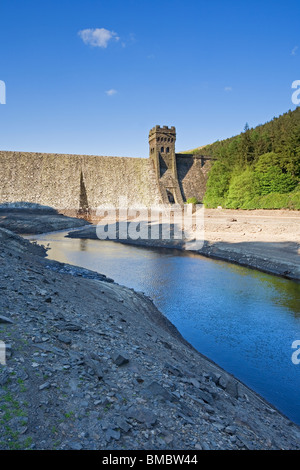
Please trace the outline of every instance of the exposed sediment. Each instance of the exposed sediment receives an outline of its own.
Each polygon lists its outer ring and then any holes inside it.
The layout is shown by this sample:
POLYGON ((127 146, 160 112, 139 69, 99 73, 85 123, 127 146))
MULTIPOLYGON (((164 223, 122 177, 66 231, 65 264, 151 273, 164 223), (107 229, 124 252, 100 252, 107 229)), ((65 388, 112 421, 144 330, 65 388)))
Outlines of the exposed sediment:
POLYGON ((48 260, 42 247, 34 245, 9 231, 0 228, 1 297, 0 340, 6 344, 6 365, 0 365, 0 449, 144 449, 153 450, 180 449, 197 451, 203 449, 300 449, 300 431, 298 427, 240 382, 196 351, 183 339, 176 329, 157 309, 148 297, 115 283, 101 274, 48 260))
MULTIPOLYGON (((300 211, 243 211, 204 209, 204 220, 203 243, 200 249, 195 249, 199 254, 213 258, 239 264, 248 267, 295 280, 300 280, 300 211)), ((145 246, 168 248, 174 248, 182 250, 189 249, 184 238, 179 239, 159 237, 153 240, 150 236, 146 239, 140 238, 134 240, 129 237, 121 240, 117 230, 117 241, 124 243, 145 246)), ((97 239, 96 224, 81 228, 67 235, 72 238, 86 238, 97 239)))
POLYGON ((19 234, 37 234, 67 229, 79 228, 88 224, 86 220, 76 217, 68 217, 60 213, 54 209, 48 206, 44 206, 37 204, 17 203, 0 204, 0 228, 8 229, 19 234))

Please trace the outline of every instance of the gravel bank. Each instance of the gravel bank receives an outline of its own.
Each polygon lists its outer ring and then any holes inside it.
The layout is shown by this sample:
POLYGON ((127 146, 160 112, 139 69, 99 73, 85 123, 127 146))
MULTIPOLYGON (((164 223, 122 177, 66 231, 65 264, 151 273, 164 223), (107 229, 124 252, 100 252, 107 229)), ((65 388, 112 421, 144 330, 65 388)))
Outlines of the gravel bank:
POLYGON ((59 213, 53 208, 36 204, 22 203, 9 203, 0 205, 0 228, 7 229, 19 234, 38 234, 55 231, 85 226, 89 223, 82 218, 68 217, 59 213))

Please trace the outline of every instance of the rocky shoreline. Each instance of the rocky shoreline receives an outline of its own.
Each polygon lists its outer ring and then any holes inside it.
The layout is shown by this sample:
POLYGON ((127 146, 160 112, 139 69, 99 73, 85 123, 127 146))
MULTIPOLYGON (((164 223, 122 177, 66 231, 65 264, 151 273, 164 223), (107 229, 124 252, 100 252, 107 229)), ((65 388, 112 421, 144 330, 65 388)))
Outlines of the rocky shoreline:
POLYGON ((0 205, 0 228, 8 229, 18 234, 41 234, 43 233, 67 229, 79 228, 88 224, 86 220, 76 217, 68 217, 58 212, 51 207, 28 203, 8 203, 0 205))
POLYGON ((0 228, 0 258, 2 274, 0 284, 0 339, 6 347, 6 364, 0 365, 0 449, 71 450, 185 450, 196 452, 200 450, 285 449, 298 450, 300 446, 300 428, 247 387, 196 351, 181 336, 173 325, 159 312, 150 299, 143 294, 121 286, 101 274, 48 260, 42 247, 33 244, 8 230, 0 228))

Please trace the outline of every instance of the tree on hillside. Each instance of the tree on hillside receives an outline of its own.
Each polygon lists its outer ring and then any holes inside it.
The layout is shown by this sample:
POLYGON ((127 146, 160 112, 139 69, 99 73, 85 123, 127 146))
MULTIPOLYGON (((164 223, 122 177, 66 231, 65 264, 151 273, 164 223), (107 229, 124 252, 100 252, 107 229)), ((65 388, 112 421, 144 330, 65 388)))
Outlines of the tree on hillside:
POLYGON ((228 191, 230 179, 230 169, 220 160, 215 162, 210 172, 211 176, 208 180, 204 200, 204 204, 210 207, 216 207, 224 204, 226 195, 228 191))
POLYGON ((257 183, 253 172, 248 166, 244 171, 240 172, 236 171, 232 177, 230 183, 228 193, 225 204, 227 208, 237 209, 242 207, 248 203, 257 193, 257 183))
POLYGON ((217 159, 210 172, 204 202, 207 207, 213 207, 226 204, 231 206, 246 207, 241 200, 248 200, 247 207, 255 208, 260 204, 271 207, 273 203, 276 208, 280 207, 280 203, 289 204, 288 207, 299 207, 298 199, 300 194, 293 195, 299 189, 300 175, 300 106, 293 111, 290 111, 268 122, 253 129, 246 123, 244 130, 241 134, 222 141, 218 141, 200 150, 205 155, 209 155, 217 159), (292 192, 291 198, 281 196, 292 192), (240 197, 244 184, 244 198, 240 197), (249 197, 252 197, 252 203, 249 202, 249 197), (276 194, 276 198, 270 195, 276 194))
POLYGON ((256 180, 258 183, 258 190, 261 195, 272 193, 287 193, 293 190, 298 185, 298 178, 292 174, 294 173, 292 163, 289 157, 284 157, 271 151, 270 153, 264 154, 260 156, 258 161, 255 165, 254 173, 256 180))
POLYGON ((244 133, 241 134, 240 147, 239 151, 240 155, 240 159, 239 163, 242 167, 253 161, 254 155, 254 149, 251 137, 251 132, 248 124, 247 122, 244 128, 244 133))

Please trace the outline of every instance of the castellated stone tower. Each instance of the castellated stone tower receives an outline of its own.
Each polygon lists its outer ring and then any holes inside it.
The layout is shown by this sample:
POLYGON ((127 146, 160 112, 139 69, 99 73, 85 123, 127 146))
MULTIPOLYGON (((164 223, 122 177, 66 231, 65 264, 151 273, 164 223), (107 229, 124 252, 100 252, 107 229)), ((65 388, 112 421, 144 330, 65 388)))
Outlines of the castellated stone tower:
POLYGON ((161 178, 167 170, 171 170, 174 177, 176 177, 176 167, 175 148, 176 134, 175 127, 168 128, 167 126, 161 127, 157 125, 149 131, 149 146, 150 158, 153 160, 156 172, 158 178, 161 178))
POLYGON ((179 185, 177 173, 176 158, 175 150, 176 132, 175 127, 173 126, 169 128, 166 126, 161 127, 157 125, 149 131, 149 156, 153 163, 163 203, 172 203, 183 204, 183 201, 179 185))

